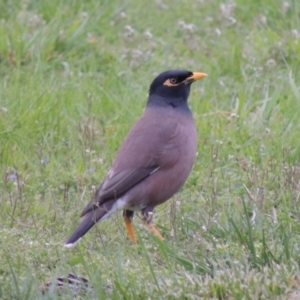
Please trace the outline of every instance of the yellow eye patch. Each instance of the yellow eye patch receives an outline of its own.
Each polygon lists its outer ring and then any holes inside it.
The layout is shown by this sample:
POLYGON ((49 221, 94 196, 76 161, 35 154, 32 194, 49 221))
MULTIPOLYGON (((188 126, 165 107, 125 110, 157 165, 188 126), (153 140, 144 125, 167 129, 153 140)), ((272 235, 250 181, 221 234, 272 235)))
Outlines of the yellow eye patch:
POLYGON ((171 83, 170 79, 168 79, 162 84, 164 85, 172 87, 173 86, 177 86, 181 83, 171 83))

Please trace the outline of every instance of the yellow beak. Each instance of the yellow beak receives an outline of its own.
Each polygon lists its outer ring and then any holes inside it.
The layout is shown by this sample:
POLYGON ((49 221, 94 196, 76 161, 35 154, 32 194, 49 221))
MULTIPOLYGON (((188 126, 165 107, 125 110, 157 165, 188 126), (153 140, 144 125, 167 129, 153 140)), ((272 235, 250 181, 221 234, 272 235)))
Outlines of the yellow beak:
POLYGON ((193 75, 187 79, 189 80, 196 81, 203 78, 207 76, 207 75, 206 73, 198 72, 193 72, 193 75))

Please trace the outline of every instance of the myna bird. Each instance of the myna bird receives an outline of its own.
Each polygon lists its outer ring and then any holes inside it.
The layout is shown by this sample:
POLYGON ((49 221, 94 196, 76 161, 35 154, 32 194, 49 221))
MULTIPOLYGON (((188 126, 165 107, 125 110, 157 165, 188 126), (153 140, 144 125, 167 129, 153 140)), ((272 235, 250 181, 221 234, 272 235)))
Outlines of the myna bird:
POLYGON ((119 151, 111 169, 95 194, 95 198, 85 207, 81 214, 84 219, 65 244, 66 247, 72 247, 81 238, 98 222, 108 218, 115 212, 123 209, 123 216, 129 236, 133 243, 137 242, 131 223, 135 211, 141 211, 145 225, 151 230, 153 234, 162 240, 163 238, 152 222, 153 211, 156 206, 163 203, 174 195, 184 184, 192 168, 196 153, 197 143, 197 136, 192 114, 187 101, 189 96, 191 84, 195 81, 207 76, 205 73, 193 72, 182 70, 171 70, 162 73, 156 77, 150 86, 148 99, 145 111, 142 117, 138 120, 129 133, 119 151))

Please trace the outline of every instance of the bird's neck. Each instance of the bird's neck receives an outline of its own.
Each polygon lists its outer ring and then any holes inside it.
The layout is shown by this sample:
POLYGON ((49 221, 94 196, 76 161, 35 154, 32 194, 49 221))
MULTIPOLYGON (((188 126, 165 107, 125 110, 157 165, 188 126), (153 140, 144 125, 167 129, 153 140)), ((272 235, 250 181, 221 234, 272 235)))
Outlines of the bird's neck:
POLYGON ((160 96, 154 95, 150 95, 147 102, 147 108, 156 108, 169 109, 173 109, 179 111, 183 113, 191 114, 191 112, 186 99, 184 99, 180 97, 176 98, 170 97, 165 98, 160 96))

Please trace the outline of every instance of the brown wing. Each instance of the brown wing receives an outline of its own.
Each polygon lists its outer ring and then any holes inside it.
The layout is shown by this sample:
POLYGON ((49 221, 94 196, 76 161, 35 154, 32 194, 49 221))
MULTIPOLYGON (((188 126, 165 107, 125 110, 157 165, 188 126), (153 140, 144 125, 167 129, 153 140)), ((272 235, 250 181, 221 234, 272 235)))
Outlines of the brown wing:
POLYGON ((158 167, 150 167, 148 168, 144 168, 129 170, 122 171, 118 173, 111 177, 107 177, 99 188, 96 193, 95 200, 91 201, 85 208, 81 213, 81 217, 83 216, 95 208, 109 200, 113 199, 117 199, 125 193, 134 186, 158 170, 158 167))
POLYGON ((146 112, 143 116, 135 125, 131 130, 120 149, 111 170, 99 188, 96 193, 95 199, 86 206, 81 215, 82 216, 109 200, 113 199, 117 199, 124 194, 134 186, 164 166, 171 165, 177 161, 179 157, 167 154, 171 149, 173 154, 176 147, 176 143, 172 143, 179 132, 178 127, 178 123, 166 114, 151 110, 146 112), (158 117, 164 118, 163 129, 158 119, 158 117))

